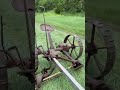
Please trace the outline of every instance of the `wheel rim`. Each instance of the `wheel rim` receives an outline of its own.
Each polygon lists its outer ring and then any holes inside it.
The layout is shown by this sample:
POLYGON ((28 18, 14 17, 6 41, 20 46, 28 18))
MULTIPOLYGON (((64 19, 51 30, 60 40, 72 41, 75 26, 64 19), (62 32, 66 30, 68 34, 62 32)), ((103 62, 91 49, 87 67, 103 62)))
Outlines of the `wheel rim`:
POLYGON ((110 29, 107 27, 106 27, 101 23, 97 21, 93 21, 90 20, 86 21, 86 28, 87 32, 85 33, 88 33, 88 31, 90 35, 86 35, 86 61, 85 66, 86 64, 86 69, 87 73, 91 75, 93 77, 99 79, 104 78, 104 76, 108 74, 111 70, 114 64, 115 58, 115 49, 114 42, 112 38, 110 29), (101 36, 99 39, 99 35, 101 36), (93 71, 95 72, 90 72, 93 71), (95 65, 96 63, 96 67, 95 65), (90 37, 87 37, 88 36, 90 37))
POLYGON ((83 47, 82 42, 78 36, 74 35, 75 36, 70 36, 66 39, 68 40, 64 40, 64 43, 68 43, 66 44, 72 47, 70 48, 68 54, 69 52, 69 54, 73 59, 78 60, 82 54, 83 52, 83 47))

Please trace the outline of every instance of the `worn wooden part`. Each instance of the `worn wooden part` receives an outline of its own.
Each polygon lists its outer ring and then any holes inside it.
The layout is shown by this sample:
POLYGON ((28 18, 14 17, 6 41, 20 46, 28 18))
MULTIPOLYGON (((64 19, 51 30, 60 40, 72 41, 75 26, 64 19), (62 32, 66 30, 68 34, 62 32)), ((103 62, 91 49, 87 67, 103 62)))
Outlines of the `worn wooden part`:
POLYGON ((8 90, 8 81, 7 70, 7 66, 6 68, 7 64, 6 57, 4 52, 0 52, 0 90, 8 90))
MULTIPOLYGON (((54 78, 59 76, 62 72, 60 71, 48 77, 43 79, 43 81, 46 81, 54 78)), ((72 68, 74 67, 72 66, 71 66, 66 69, 68 70, 72 68)))

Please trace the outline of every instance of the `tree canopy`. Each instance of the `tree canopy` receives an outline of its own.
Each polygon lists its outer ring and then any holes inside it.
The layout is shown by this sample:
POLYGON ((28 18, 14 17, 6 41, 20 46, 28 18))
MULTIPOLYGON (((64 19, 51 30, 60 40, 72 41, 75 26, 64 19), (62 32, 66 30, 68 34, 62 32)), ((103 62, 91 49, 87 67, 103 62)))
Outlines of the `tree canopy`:
POLYGON ((36 0, 36 10, 40 10, 39 6, 44 6, 46 9, 46 11, 54 10, 56 14, 57 13, 59 14, 63 12, 76 13, 81 13, 79 12, 84 11, 84 0, 36 0))

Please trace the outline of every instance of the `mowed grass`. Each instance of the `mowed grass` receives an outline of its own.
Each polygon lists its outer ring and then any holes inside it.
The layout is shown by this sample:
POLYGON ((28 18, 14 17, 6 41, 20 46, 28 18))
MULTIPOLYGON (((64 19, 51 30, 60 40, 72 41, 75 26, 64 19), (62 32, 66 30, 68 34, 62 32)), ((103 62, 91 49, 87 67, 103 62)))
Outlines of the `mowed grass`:
MULTIPOLYGON (((76 16, 70 16, 58 15, 50 12, 46 12, 48 13, 45 13, 46 19, 47 24, 48 24, 52 25, 55 29, 56 30, 51 33, 52 34, 52 38, 54 42, 54 44, 56 43, 58 44, 62 42, 63 42, 64 39, 66 35, 70 34, 72 35, 76 34, 76 35, 80 36, 83 43, 84 44, 85 27, 84 26, 85 24, 84 17, 76 16)), ((63 75, 59 77, 42 83, 42 85, 41 89, 38 90, 74 90, 74 89, 68 79, 63 75)), ((45 32, 41 31, 39 26, 43 23, 43 19, 42 14, 38 14, 37 12, 36 17, 36 22, 35 27, 37 39, 37 44, 40 45, 42 45, 46 50, 45 32)), ((82 68, 81 68, 77 70, 72 69, 70 70, 69 71, 82 86, 85 87, 85 70, 83 66, 82 68)), ((40 73, 41 69, 45 68, 43 67, 48 67, 49 65, 48 61, 47 60, 42 58, 42 56, 39 57, 40 63, 39 68, 37 72, 38 73, 40 73)), ((71 63, 64 61, 60 60, 62 61, 60 61, 62 65, 66 67, 66 68, 72 65, 71 63)), ((85 59, 85 53, 83 53, 82 57, 79 58, 80 62, 84 65, 85 59)), ((57 68, 56 69, 53 73, 58 72, 56 71, 60 71, 57 68)))
MULTIPOLYGON (((46 23, 51 25, 57 29, 61 31, 67 32, 68 34, 68 31, 71 35, 72 33, 85 37, 85 25, 84 20, 85 22, 85 17, 69 15, 64 16, 64 15, 55 14, 52 10, 51 12, 49 12, 45 13, 46 19, 46 23)), ((40 23, 38 24, 44 23, 43 19, 43 15, 39 13, 36 13, 36 23, 40 23)))

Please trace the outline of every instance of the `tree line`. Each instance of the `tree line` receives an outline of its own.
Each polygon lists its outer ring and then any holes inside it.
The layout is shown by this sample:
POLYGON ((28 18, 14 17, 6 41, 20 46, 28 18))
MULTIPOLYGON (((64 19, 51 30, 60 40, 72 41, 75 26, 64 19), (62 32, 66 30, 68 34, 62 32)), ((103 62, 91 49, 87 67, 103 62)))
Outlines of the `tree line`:
POLYGON ((71 13, 78 13, 83 12, 85 8, 84 7, 84 0, 36 0, 36 9, 37 11, 41 11, 41 8, 40 10, 39 6, 43 6, 47 9, 45 10, 48 11, 54 10, 56 14, 57 12, 59 14, 64 12, 71 13))

